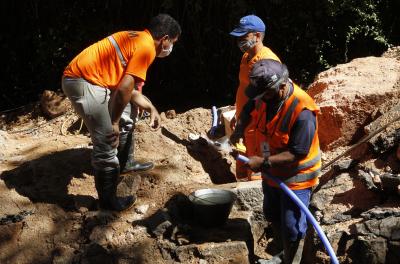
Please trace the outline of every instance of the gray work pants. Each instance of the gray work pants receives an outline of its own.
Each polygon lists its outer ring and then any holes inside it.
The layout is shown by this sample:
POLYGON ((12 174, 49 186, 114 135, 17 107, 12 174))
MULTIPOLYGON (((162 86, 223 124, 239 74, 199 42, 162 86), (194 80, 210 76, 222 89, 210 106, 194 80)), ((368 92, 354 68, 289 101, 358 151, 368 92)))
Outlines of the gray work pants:
MULTIPOLYGON (((117 149, 112 147, 108 142, 107 144, 106 136, 112 132, 111 119, 109 109, 110 90, 106 88, 92 84, 81 78, 72 78, 64 77, 62 80, 62 88, 65 94, 70 100, 74 109, 84 122, 89 131, 93 145, 93 149, 91 162, 94 169, 102 171, 108 171, 119 167, 119 162, 117 156, 117 149)), ((134 123, 131 117, 131 104, 129 103, 125 108, 120 121, 120 140, 125 140, 125 142, 129 132, 133 129, 134 123)))

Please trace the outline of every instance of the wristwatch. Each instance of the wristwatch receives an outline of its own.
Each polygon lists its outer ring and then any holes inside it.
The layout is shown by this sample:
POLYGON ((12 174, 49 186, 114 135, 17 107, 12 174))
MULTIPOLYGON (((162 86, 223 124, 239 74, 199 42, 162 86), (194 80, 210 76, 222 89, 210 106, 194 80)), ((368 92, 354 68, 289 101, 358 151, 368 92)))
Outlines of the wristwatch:
POLYGON ((262 164, 262 168, 265 169, 263 170, 271 168, 271 163, 269 159, 270 158, 264 158, 264 160, 262 164))

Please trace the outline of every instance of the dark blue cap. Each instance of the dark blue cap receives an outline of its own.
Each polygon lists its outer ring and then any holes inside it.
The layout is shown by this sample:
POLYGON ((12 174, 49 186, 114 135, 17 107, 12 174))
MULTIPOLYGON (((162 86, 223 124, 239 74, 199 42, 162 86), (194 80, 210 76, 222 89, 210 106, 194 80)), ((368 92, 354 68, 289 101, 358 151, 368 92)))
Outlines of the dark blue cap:
POLYGON ((271 59, 262 59, 254 64, 249 76, 250 82, 249 86, 246 88, 245 92, 246 96, 252 99, 262 94, 267 90, 271 89, 276 90, 279 88, 279 85, 287 81, 289 73, 287 67, 283 64, 278 61, 271 59))
POLYGON ((248 33, 249 32, 265 32, 265 25, 261 19, 257 16, 253 15, 247 15, 249 16, 242 17, 239 22, 239 24, 231 33, 230 31, 230 35, 238 37, 242 36, 248 33))

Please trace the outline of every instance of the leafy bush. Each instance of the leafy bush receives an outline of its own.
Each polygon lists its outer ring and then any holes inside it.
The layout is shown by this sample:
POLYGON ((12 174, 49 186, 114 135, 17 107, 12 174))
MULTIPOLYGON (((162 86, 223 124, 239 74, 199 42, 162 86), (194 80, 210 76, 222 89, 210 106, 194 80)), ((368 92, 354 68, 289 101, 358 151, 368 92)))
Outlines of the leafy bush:
POLYGON ((233 104, 238 80, 238 73, 241 54, 234 39, 228 35, 241 16, 253 13, 261 17, 267 25, 265 42, 289 67, 292 78, 304 87, 309 84, 317 73, 337 64, 346 62, 356 57, 379 55, 391 45, 399 45, 400 41, 399 19, 393 11, 400 9, 399 1, 381 0, 326 0, 322 1, 310 0, 266 0, 262 1, 248 0, 191 0, 117 1, 40 0, 36 1, 4 1, 0 4, 3 23, 10 33, 0 35, 0 41, 5 64, 1 72, 0 84, 2 88, 1 105, 2 110, 36 101, 44 89, 56 90, 60 88, 60 79, 64 68, 72 58, 88 45, 116 31, 131 29, 143 29, 149 18, 161 12, 169 13, 181 23, 183 34, 170 57, 162 60, 156 60, 149 70, 145 91, 161 110, 172 108, 179 110, 202 106, 233 104))

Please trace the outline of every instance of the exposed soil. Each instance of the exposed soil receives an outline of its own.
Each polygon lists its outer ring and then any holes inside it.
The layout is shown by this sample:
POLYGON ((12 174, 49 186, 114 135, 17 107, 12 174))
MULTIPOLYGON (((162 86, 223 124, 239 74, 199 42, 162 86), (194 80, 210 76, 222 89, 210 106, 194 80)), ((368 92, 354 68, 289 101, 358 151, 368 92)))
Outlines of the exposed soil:
MULTIPOLYGON (((54 260, 54 253, 60 245, 78 252, 86 242, 85 233, 91 234, 84 223, 90 212, 97 212, 96 203, 97 195, 94 185, 93 174, 90 163, 91 144, 87 132, 71 109, 65 114, 54 119, 47 120, 41 115, 39 107, 35 106, 10 113, 4 113, 0 125, 0 145, 2 149, 0 168, 1 173, 0 190, 1 201, 0 210, 0 217, 9 216, 14 225, 2 225, 2 230, 7 227, 7 235, 1 236, 2 251, 0 258, 7 263, 30 263, 54 260), (63 241, 57 241, 54 236, 61 236, 63 241)), ((149 172, 125 174, 117 190, 121 194, 136 192, 139 198, 134 210, 143 206, 148 209, 140 218, 148 216, 164 206, 175 194, 188 194, 197 189, 216 184, 236 181, 231 168, 232 159, 228 154, 220 153, 211 148, 194 146, 188 139, 189 133, 206 134, 212 124, 210 110, 201 108, 192 110, 169 119, 163 114, 163 125, 159 131, 151 132, 147 124, 148 120, 139 120, 135 131, 136 155, 138 160, 155 162, 155 168, 149 172)), ((146 249, 141 256, 147 261, 156 260, 154 250, 146 249)), ((120 221, 131 222, 129 212, 120 215, 120 221)), ((149 242, 150 249, 154 246, 149 242)))

